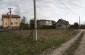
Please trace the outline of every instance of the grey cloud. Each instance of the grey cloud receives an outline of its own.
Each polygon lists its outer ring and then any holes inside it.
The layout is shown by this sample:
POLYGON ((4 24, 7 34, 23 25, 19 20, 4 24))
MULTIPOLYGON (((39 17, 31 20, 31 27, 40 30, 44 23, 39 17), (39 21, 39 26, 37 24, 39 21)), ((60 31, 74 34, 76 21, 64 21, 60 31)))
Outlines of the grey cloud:
MULTIPOLYGON (((60 0, 36 0, 37 4, 37 18, 40 19, 47 19, 58 20, 59 18, 63 18, 71 22, 72 23, 78 20, 77 18, 77 20, 73 18, 76 18, 74 17, 75 15, 73 16, 71 12, 63 5, 58 1, 60 0), (75 20, 70 20, 73 19, 75 20)), ((11 1, 7 0, 0 0, 0 11, 1 9, 0 14, 2 14, 8 12, 8 8, 7 10, 8 7, 12 7, 14 11, 12 12, 18 14, 22 16, 26 16, 26 17, 28 21, 33 18, 33 0, 9 0, 11 1)), ((71 9, 74 14, 75 14, 77 15, 75 16, 82 15, 83 17, 85 16, 81 14, 85 14, 82 12, 85 12, 84 9, 83 9, 77 6, 83 6, 83 8, 85 4, 84 3, 85 1, 83 0, 61 0, 65 5, 71 9)))

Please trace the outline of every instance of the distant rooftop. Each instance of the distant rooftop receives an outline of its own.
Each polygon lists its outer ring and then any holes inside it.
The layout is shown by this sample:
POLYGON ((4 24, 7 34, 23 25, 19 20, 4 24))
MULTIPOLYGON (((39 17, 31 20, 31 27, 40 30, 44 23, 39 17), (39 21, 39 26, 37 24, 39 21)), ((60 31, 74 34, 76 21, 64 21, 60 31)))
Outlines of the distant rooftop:
MULTIPOLYGON (((40 19, 36 20, 39 21, 53 21, 55 20, 50 20, 40 19)), ((30 20, 35 20, 33 19, 32 19, 30 20)))
MULTIPOLYGON (((8 14, 4 14, 3 13, 2 18, 10 18, 10 15, 8 14)), ((12 18, 21 18, 19 17, 21 16, 17 15, 12 14, 11 17, 12 18)))
POLYGON ((61 22, 67 25, 68 23, 69 25, 69 22, 65 20, 61 19, 60 19, 56 22, 61 22))

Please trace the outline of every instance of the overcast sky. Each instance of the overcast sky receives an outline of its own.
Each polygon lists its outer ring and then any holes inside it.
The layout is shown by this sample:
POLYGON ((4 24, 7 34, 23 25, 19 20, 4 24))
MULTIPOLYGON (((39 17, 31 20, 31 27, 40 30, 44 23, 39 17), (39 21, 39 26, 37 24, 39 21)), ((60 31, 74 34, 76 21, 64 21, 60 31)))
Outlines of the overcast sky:
MULTIPOLYGON (((36 0, 37 4, 37 19, 41 19, 54 20, 57 22, 57 20, 61 18, 70 22, 70 24, 74 24, 72 23, 77 22, 79 21, 79 15, 81 18, 81 24, 84 24, 85 22, 85 0, 61 0, 61 2, 58 0, 36 0)), ((21 16, 25 16, 27 18, 27 22, 28 21, 33 18, 33 0, 0 0, 0 19, 2 14, 6 14, 8 12, 8 8, 10 7, 14 9, 12 10, 14 14, 17 14, 21 16)), ((0 23, 1 25, 1 20, 0 23)))

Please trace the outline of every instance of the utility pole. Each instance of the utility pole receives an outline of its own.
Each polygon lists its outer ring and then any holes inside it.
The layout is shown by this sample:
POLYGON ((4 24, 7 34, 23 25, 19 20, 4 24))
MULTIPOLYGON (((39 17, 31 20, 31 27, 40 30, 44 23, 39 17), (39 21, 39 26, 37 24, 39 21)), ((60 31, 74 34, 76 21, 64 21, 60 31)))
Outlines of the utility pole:
POLYGON ((38 41, 37 34, 37 25, 36 14, 36 0, 33 0, 34 8, 34 26, 35 24, 34 28, 35 38, 36 41, 38 41))
POLYGON ((11 18, 12 8, 7 8, 9 9, 10 17, 9 27, 10 31, 12 29, 11 26, 11 20, 12 16, 11 18))
POLYGON ((80 15, 79 17, 79 30, 80 28, 80 15))

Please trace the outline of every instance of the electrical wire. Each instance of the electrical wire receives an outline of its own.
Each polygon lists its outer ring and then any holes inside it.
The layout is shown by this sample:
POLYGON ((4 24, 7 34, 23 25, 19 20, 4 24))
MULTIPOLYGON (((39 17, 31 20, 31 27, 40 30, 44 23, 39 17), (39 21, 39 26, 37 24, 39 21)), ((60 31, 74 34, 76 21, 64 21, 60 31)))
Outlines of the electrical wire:
POLYGON ((71 9, 66 6, 61 0, 57 0, 61 2, 60 3, 66 7, 66 9, 68 9, 74 16, 74 14, 71 9))
MULTIPOLYGON (((67 10, 71 12, 73 18, 77 18, 73 15, 75 15, 70 8, 69 8, 60 0, 58 0, 67 10)), ((71 20, 72 20, 72 19, 71 18, 71 20)))

